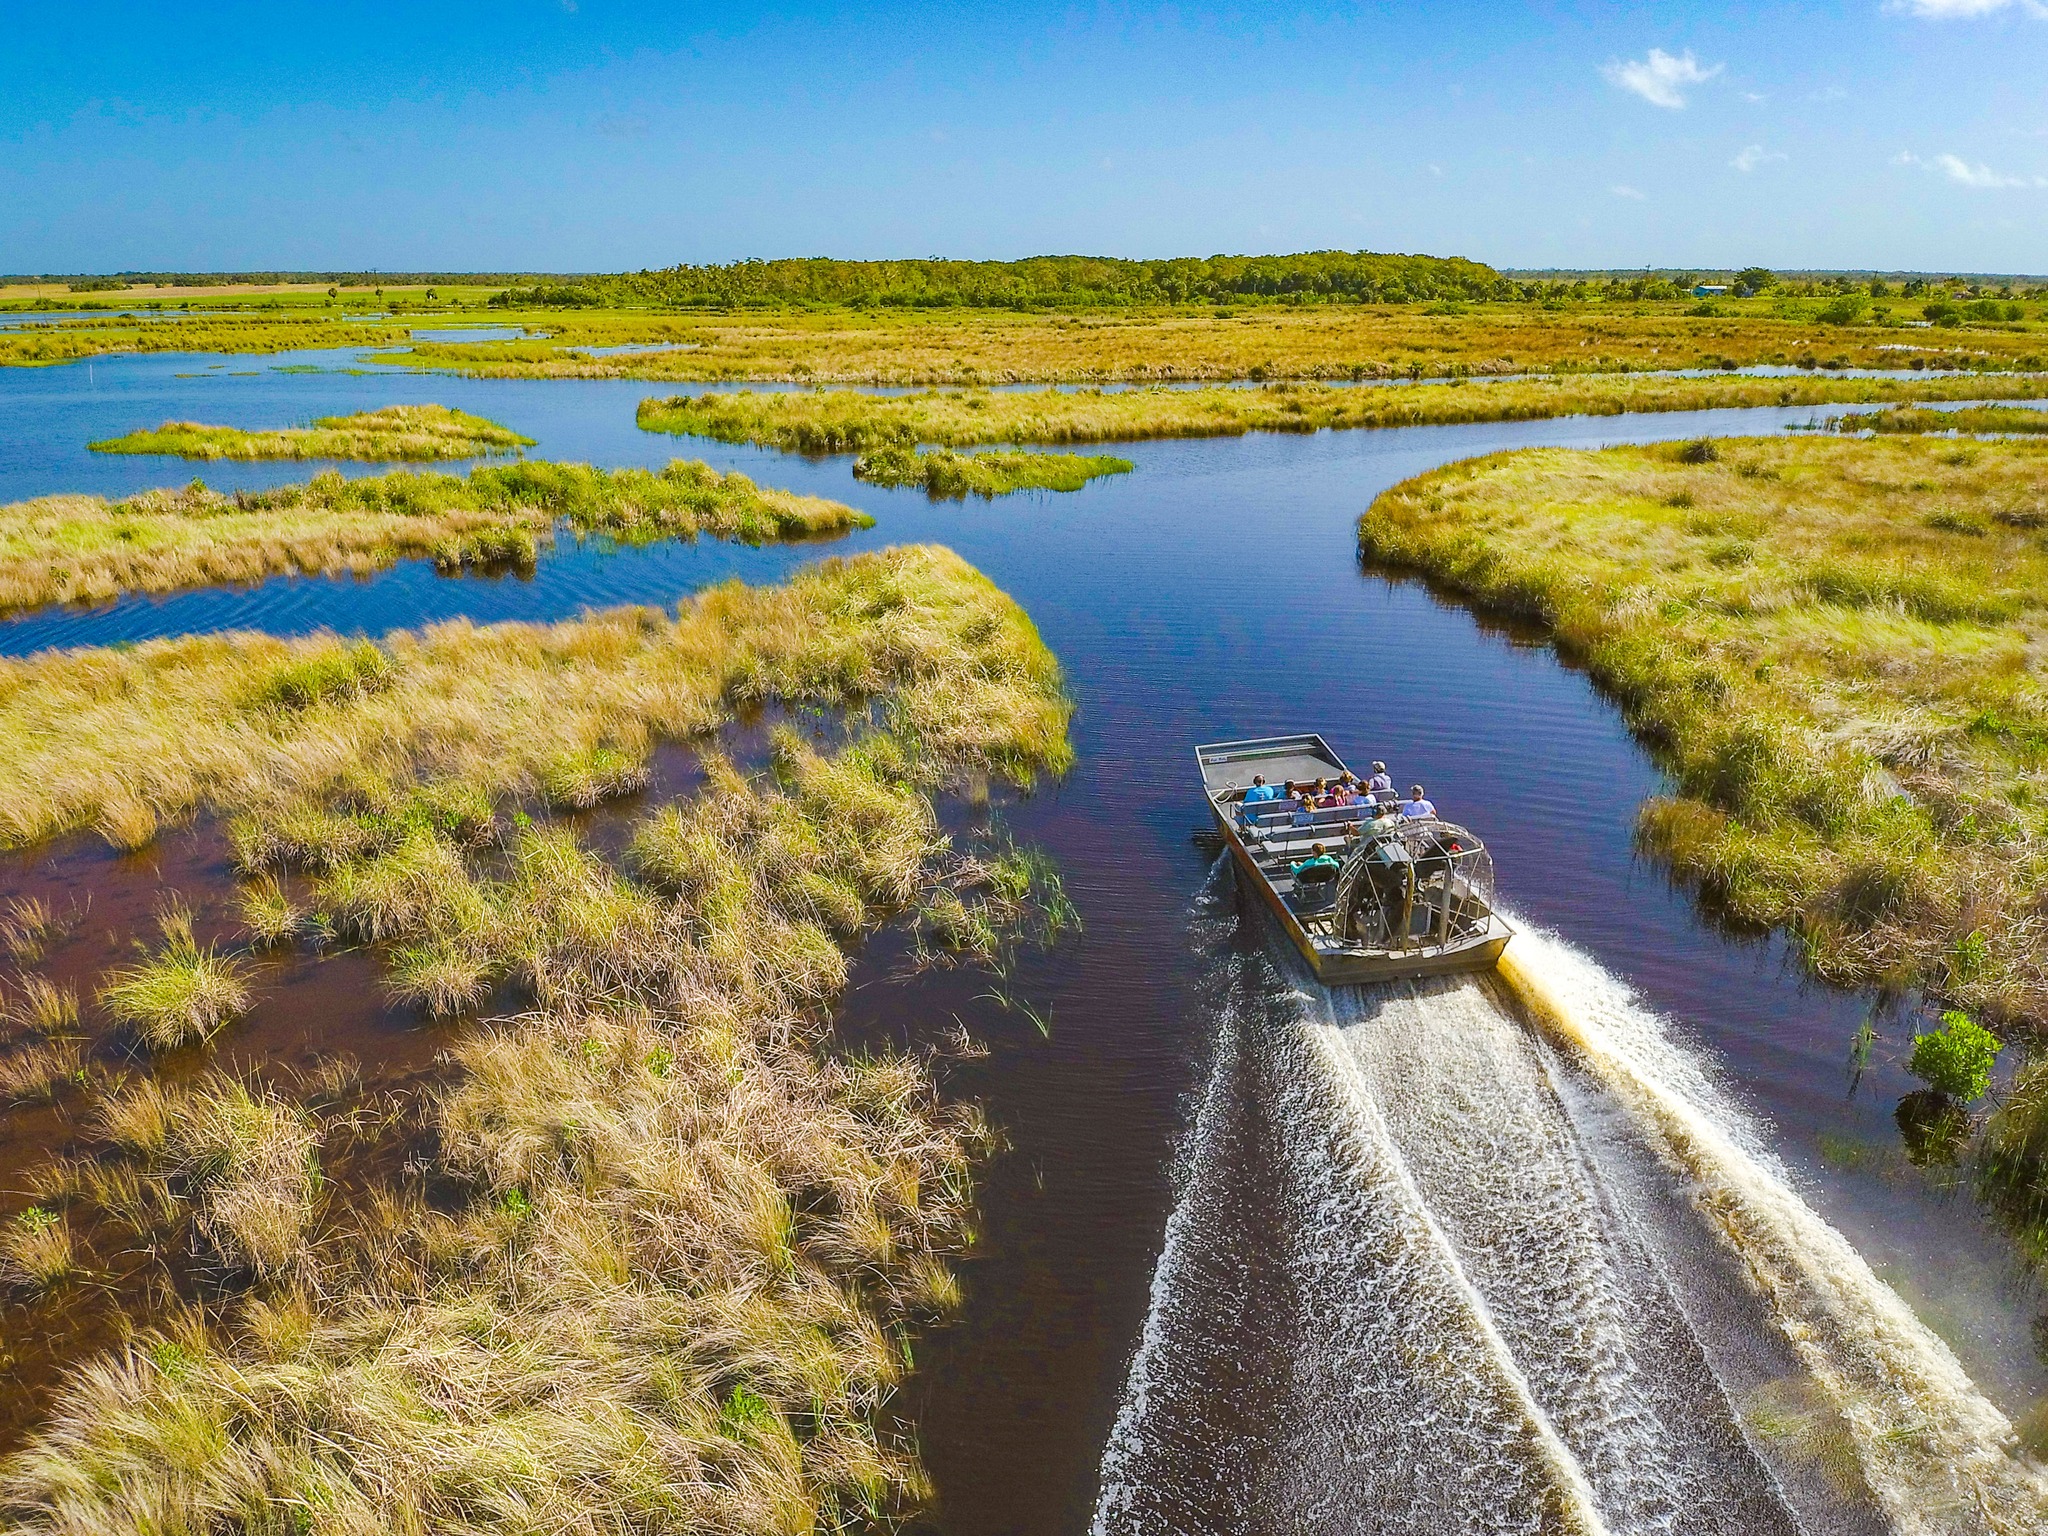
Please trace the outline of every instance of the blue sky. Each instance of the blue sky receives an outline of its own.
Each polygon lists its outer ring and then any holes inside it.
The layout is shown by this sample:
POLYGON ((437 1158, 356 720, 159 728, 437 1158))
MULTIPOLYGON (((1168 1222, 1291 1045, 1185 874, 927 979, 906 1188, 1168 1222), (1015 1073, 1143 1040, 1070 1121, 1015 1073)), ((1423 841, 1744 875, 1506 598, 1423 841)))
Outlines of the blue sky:
POLYGON ((1009 257, 1042 252, 1160 255, 1346 248, 1464 254, 1505 266, 1773 265, 2048 272, 2048 0, 1847 0, 1840 4, 1131 6, 701 5, 611 0, 60 7, 3 0, 0 25, 0 272, 300 268, 603 270, 774 255, 1009 257))

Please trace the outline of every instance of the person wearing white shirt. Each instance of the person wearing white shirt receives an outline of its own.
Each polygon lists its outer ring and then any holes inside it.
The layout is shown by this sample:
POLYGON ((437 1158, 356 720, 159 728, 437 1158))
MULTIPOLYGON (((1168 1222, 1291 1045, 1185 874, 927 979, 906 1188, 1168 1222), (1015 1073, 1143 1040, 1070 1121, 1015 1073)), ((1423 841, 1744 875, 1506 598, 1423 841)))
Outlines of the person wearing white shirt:
POLYGON ((1401 804, 1400 809, 1402 816, 1409 819, 1427 819, 1436 817, 1437 811, 1433 804, 1425 796, 1423 786, 1419 784, 1411 785, 1409 799, 1401 804))

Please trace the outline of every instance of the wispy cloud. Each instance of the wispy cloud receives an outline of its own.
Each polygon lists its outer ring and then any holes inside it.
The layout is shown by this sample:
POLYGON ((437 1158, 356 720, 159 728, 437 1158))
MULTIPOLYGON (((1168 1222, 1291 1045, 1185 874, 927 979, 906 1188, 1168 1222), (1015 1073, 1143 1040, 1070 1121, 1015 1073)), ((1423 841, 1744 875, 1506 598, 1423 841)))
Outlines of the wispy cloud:
POLYGON ((2039 0, 1890 0, 1886 9, 1935 20, 1964 19, 1985 16, 2016 7, 2038 17, 2048 15, 2048 7, 2039 0))
POLYGON ((1616 197, 1631 200, 1641 201, 1646 199, 1646 194, 1641 190, 1625 184, 1617 184, 1610 187, 1610 193, 1616 197))
POLYGON ((1953 181, 1972 188, 1995 189, 2044 186, 2048 181, 2043 178, 2006 175, 1996 172, 1981 162, 1972 164, 1953 154, 1943 153, 1934 157, 1934 163, 1953 181))
POLYGON ((1603 74, 1613 84, 1663 108, 1677 111, 1686 106, 1686 88, 1704 83, 1722 72, 1723 64, 1703 68, 1690 50, 1675 56, 1653 47, 1645 59, 1638 61, 1614 61, 1603 67, 1603 74))
POLYGON ((1768 151, 1760 145, 1752 144, 1741 150, 1729 163, 1732 167, 1746 174, 1754 171, 1760 166, 1769 162, 1786 161, 1789 157, 1785 153, 1768 151))
POLYGON ((1981 162, 1972 163, 1952 153, 1943 153, 1924 159, 1910 151, 1902 151, 1893 158, 1894 165, 1923 167, 1941 172, 1949 181, 1978 190, 2000 190, 2048 188, 2048 177, 2004 174, 1981 162))

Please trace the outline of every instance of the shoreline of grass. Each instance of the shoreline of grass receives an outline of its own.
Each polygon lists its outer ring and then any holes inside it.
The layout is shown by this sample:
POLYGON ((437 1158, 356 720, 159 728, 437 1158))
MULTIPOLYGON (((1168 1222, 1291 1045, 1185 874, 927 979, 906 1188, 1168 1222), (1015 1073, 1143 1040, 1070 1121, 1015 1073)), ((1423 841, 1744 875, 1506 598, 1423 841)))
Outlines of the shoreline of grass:
POLYGON ((536 442, 488 419, 446 407, 429 404, 392 406, 348 415, 317 418, 307 428, 245 429, 178 421, 87 444, 90 452, 171 456, 200 460, 322 459, 385 462, 448 460, 511 454, 536 442))
POLYGON ((830 1528, 849 1518, 893 1523, 929 1496, 914 1446, 883 1408, 909 1365, 912 1333, 959 1302, 948 1263, 972 1242, 972 1175, 991 1138, 973 1107, 945 1102, 924 1056, 843 1049, 830 1036, 850 944, 891 916, 934 906, 934 923, 971 936, 1014 910, 1031 872, 950 849, 930 798, 986 774, 1022 785, 1071 761, 1059 667, 1017 605, 949 550, 914 546, 821 563, 778 588, 727 583, 667 613, 626 609, 553 625, 453 623, 372 643, 223 636, 16 662, 0 700, 0 779, 30 784, 60 760, 99 785, 61 811, 46 798, 35 837, 95 819, 140 781, 155 823, 200 810, 226 817, 257 909, 288 886, 339 933, 376 947, 393 996, 457 1013, 492 987, 515 987, 527 1011, 463 1029, 399 1145, 424 1148, 344 1203, 322 1172, 355 1113, 214 1073, 119 1085, 86 1121, 85 1152, 46 1169, 21 1256, 59 1283, 127 1223, 154 1252, 182 1246, 198 1267, 189 1304, 72 1370, 39 1430, 0 1466, 0 1506, 23 1530, 65 1525, 256 1523, 309 1506, 345 1529, 830 1528), (518 813, 523 795, 580 804, 630 793, 655 739, 694 739, 769 701, 851 712, 853 739, 828 755, 791 730, 775 735, 771 773, 752 779, 707 750, 701 791, 636 817, 622 853, 518 813))
POLYGON ((559 527, 629 543, 712 536, 751 543, 826 538, 872 524, 872 519, 844 504, 756 485, 741 473, 720 473, 697 461, 675 460, 661 471, 600 469, 540 460, 473 468, 465 476, 403 470, 352 479, 331 471, 277 490, 219 493, 196 481, 179 491, 151 491, 113 503, 96 496, 57 496, 0 507, 0 611, 21 611, 58 603, 103 602, 127 593, 156 593, 284 575, 366 574, 412 558, 430 558, 447 571, 469 566, 532 565, 559 527))
POLYGON ((1300 432, 1544 419, 1566 416, 1929 400, 2048 398, 2048 376, 1874 379, 1718 377, 1677 379, 1617 375, 1377 386, 1279 385, 1249 388, 932 392, 879 397, 851 390, 654 397, 642 401, 635 418, 642 429, 811 454, 862 452, 924 444, 953 448, 1012 442, 1064 444, 1239 435, 1255 431, 1300 432))
POLYGON ((1911 435, 1953 433, 1965 435, 2019 435, 2048 433, 2048 411, 2019 407, 1976 406, 1950 410, 1916 409, 1910 406, 1897 406, 1878 411, 1848 413, 1831 424, 1833 430, 1842 433, 1868 432, 1880 435, 1911 435))
POLYGON ((2048 452, 2035 443, 1808 437, 1593 451, 1523 450, 1450 466, 1383 492, 1358 525, 1362 557, 1423 574, 1476 606, 1540 625, 1612 698, 1677 779, 1677 793, 1644 808, 1643 840, 1737 921, 1796 932, 1815 971, 1841 983, 1923 989, 1996 1020, 2048 1023, 2048 966, 2027 913, 2048 888, 2048 863, 2033 855, 2048 806, 2032 787, 2048 761, 2048 706, 2033 688, 2025 658, 2048 634, 2048 559, 2037 531, 2048 524, 2048 452))
POLYGON ((1083 489, 1092 479, 1131 472, 1135 466, 1128 460, 1105 455, 1090 456, 997 450, 966 454, 946 450, 922 451, 900 446, 873 450, 858 457, 852 469, 856 479, 881 486, 922 488, 931 499, 963 499, 971 494, 987 499, 1031 489, 1068 493, 1083 489))

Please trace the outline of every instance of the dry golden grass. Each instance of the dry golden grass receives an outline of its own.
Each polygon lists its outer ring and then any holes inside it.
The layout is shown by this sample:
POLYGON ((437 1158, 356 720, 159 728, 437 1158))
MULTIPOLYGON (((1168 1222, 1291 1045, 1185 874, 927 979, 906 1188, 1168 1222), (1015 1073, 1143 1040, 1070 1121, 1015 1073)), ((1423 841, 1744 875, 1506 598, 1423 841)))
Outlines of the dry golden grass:
POLYGON ((316 418, 311 427, 252 430, 171 420, 156 428, 89 443, 91 451, 124 454, 166 455, 205 460, 321 459, 375 461, 419 461, 461 459, 512 452, 536 441, 486 419, 437 404, 391 406, 350 415, 316 418))
MULTIPOLYGON (((317 1242, 319 1125, 277 1094, 213 1074, 185 1087, 143 1081, 109 1100, 101 1122, 109 1153, 43 1182, 150 1232, 183 1222, 197 1256, 242 1279, 207 1305, 75 1370, 40 1433, 0 1469, 0 1515, 21 1532, 148 1532, 267 1528, 288 1517, 308 1531, 810 1532, 891 1523, 928 1491, 913 1453, 877 1425, 906 1364, 905 1331, 958 1298, 945 1261, 970 1241, 970 1168, 987 1135, 974 1113, 941 1104, 923 1060, 833 1051, 828 1012, 847 975, 839 945, 934 887, 973 885, 937 830, 931 792, 991 768, 1020 781, 1067 763, 1059 670, 1017 608, 949 551, 908 548, 820 566, 781 589, 718 588, 671 617, 643 610, 550 627, 449 628, 375 647, 382 669, 336 642, 185 641, 154 653, 122 690, 227 750, 171 771, 187 802, 229 813, 270 928, 294 880, 328 922, 385 946, 398 990, 459 1005, 484 979, 525 992, 538 1010, 461 1036, 429 1113, 431 1164, 379 1189, 317 1242), (642 817, 622 869, 557 827, 508 816, 511 795, 628 793, 654 734, 700 734, 746 704, 856 705, 885 725, 829 758, 779 731, 771 776, 751 781, 714 756, 701 795, 642 817), (279 664, 302 680, 281 706, 279 664), (264 757, 222 777, 229 755, 264 757)), ((110 782, 143 766, 148 748, 100 764, 110 782)))
POLYGON ((1387 491, 1360 523, 1366 555, 1416 567, 1482 603, 1539 621, 1610 690, 1675 772, 1683 793, 1645 808, 1644 837, 1743 920, 1796 928, 1815 967, 1840 980, 1926 986, 1990 1017, 2048 1021, 2048 697, 2041 684, 2048 643, 2048 448, 2038 444, 1815 438, 1744 440, 1681 447, 1513 453, 1449 467, 1387 491))
POLYGON ((351 480, 331 471, 299 485, 261 492, 217 493, 196 482, 181 491, 153 491, 115 503, 91 496, 52 497, 0 507, 0 609, 107 600, 126 592, 159 592, 289 574, 371 573, 406 558, 431 558, 441 565, 531 563, 557 526, 632 542, 711 535, 753 542, 828 536, 871 521, 843 504, 756 486, 742 474, 722 474, 698 462, 677 460, 658 473, 539 462, 477 468, 466 476, 402 471, 351 480))
POLYGON ((135 1159, 145 1176, 165 1186, 164 1210, 189 1217, 191 1244, 202 1256, 233 1269, 275 1278, 302 1261, 319 1188, 318 1129, 309 1116, 277 1093, 216 1071, 171 1087, 147 1078, 102 1103, 98 1114, 104 1141, 135 1159))
POLYGON ((2048 397, 2048 378, 2024 376, 1914 379, 1705 377, 1678 379, 1608 374, 1604 376, 1356 388, 1320 385, 1272 385, 1261 388, 929 392, 904 396, 877 396, 849 390, 680 396, 642 401, 637 417, 642 428, 811 453, 888 450, 922 442, 957 447, 1003 442, 1066 443, 1235 435, 1255 431, 1297 432, 1647 412, 1884 401, 2048 397))

